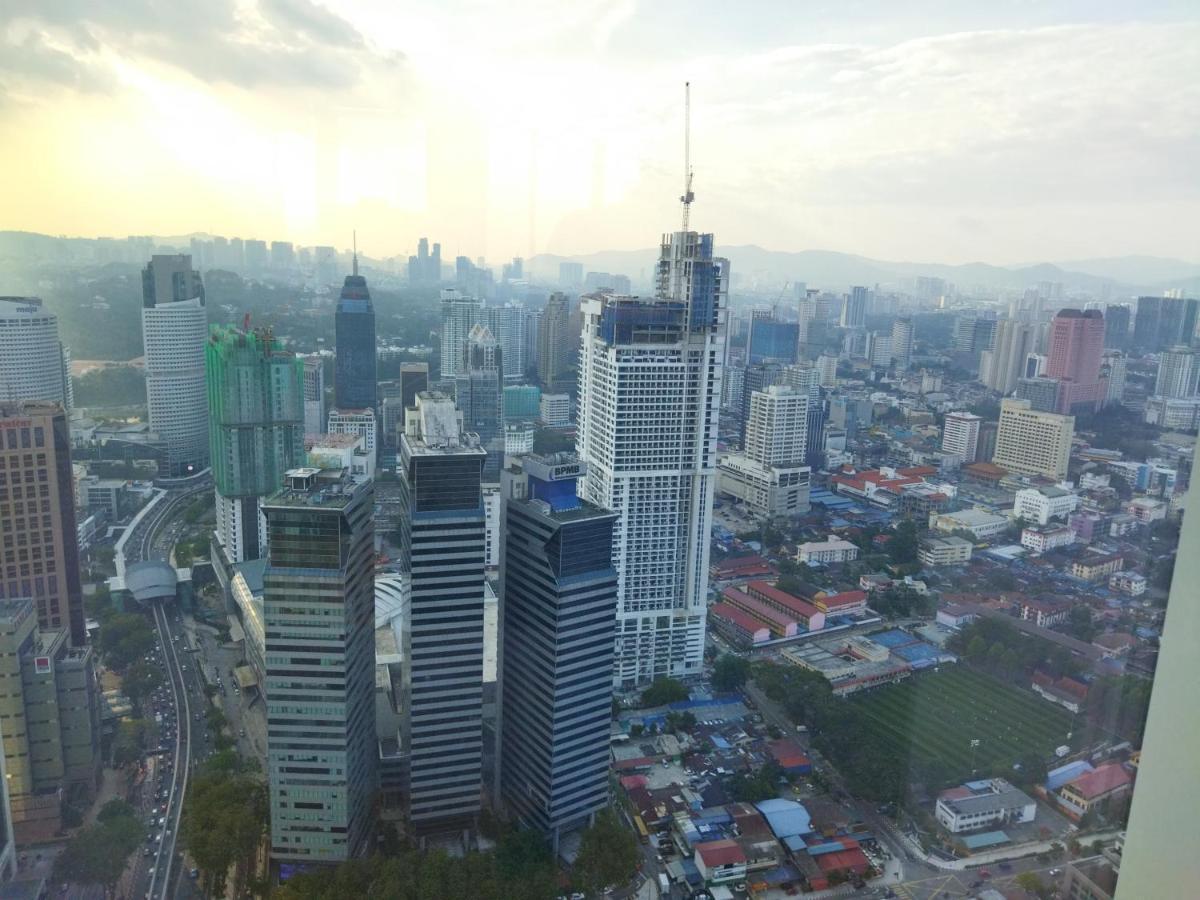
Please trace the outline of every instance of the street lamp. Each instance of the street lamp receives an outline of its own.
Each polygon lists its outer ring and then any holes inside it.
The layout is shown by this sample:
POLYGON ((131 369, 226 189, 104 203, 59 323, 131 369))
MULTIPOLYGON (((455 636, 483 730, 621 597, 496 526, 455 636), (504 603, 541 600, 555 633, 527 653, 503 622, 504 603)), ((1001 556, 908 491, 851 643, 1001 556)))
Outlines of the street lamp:
POLYGON ((975 752, 980 743, 980 739, 970 739, 970 746, 972 750, 972 755, 971 770, 973 776, 975 773, 975 752))

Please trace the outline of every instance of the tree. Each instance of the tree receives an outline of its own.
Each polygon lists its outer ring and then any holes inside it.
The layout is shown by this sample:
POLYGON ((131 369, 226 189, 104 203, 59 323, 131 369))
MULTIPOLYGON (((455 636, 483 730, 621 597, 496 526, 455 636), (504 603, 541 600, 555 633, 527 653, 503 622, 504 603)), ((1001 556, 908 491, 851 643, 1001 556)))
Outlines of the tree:
POLYGON ((70 840, 55 862, 52 879, 82 885, 101 884, 107 898, 113 896, 116 884, 124 871, 128 858, 140 843, 144 834, 142 826, 135 816, 113 810, 107 819, 81 831, 70 840))
POLYGON ((130 700, 135 709, 140 712, 142 705, 142 701, 161 685, 163 681, 161 669, 155 668, 144 662, 139 661, 131 664, 122 679, 122 690, 130 700))
POLYGON ((110 668, 121 673, 152 650, 156 644, 155 633, 144 616, 128 613, 118 613, 108 618, 99 629, 98 641, 101 652, 110 668))
POLYGON ((919 538, 917 524, 910 519, 905 519, 896 526, 891 537, 887 544, 888 557, 895 564, 907 564, 917 562, 917 557, 919 545, 919 538))
POLYGON ((574 881, 587 893, 598 894, 608 885, 623 886, 634 876, 640 857, 637 843, 630 831, 622 826, 611 808, 606 808, 598 813, 593 824, 582 833, 580 848, 572 872, 574 881))
POLYGON ((137 814, 136 810, 127 802, 119 798, 116 798, 105 803, 97 815, 97 822, 102 823, 107 823, 123 817, 127 817, 136 818, 137 814))
POLYGON ((227 756, 215 767, 206 765, 192 778, 180 834, 201 875, 201 884, 207 896, 224 895, 229 874, 233 875, 233 896, 242 896, 248 877, 255 871, 257 852, 267 827, 269 805, 265 785, 237 766, 227 768, 229 760, 227 756))
POLYGON ((718 689, 724 691, 732 691, 741 687, 747 679, 750 673, 750 663, 746 658, 729 653, 723 653, 717 660, 713 668, 712 683, 718 689))
POLYGON ((779 778, 783 775, 782 770, 774 761, 769 761, 752 775, 742 774, 734 776, 730 783, 730 793, 739 802, 756 803, 779 796, 779 778))
POLYGON ((150 724, 146 719, 131 719, 118 722, 112 746, 113 766, 122 767, 140 759, 145 740, 150 724))
POLYGON ((642 693, 641 702, 642 707, 655 707, 688 699, 689 694, 687 689, 680 681, 667 677, 659 677, 642 693))
POLYGON ((1095 636, 1098 630, 1094 622, 1091 609, 1086 604, 1080 604, 1070 608, 1065 626, 1066 632, 1072 636, 1085 642, 1090 642, 1095 636))

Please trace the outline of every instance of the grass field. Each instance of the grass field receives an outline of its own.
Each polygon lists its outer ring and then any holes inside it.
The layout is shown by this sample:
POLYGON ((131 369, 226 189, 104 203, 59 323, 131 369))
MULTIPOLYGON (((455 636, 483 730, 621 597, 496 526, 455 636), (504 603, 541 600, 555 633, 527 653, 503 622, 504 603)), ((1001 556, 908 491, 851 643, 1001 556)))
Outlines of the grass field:
POLYGON ((974 752, 974 768, 980 773, 1010 769, 1013 763, 1032 753, 1050 760, 1055 747, 1065 743, 1072 724, 1071 714, 1035 696, 959 665, 914 675, 898 685, 882 687, 855 697, 851 702, 893 740, 897 751, 916 763, 926 760, 942 764, 952 782, 968 778, 972 768, 972 739, 980 741, 974 752))

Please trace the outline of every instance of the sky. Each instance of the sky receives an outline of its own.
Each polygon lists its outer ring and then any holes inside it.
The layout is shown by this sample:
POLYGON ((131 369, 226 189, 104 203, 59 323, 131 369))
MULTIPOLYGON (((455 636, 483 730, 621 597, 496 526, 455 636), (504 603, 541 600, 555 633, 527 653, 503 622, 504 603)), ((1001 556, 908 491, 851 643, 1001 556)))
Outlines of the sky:
POLYGON ((837 250, 886 260, 1015 264, 1141 254, 1200 261, 1200 4, 1167 0, 1132 3, 983 0, 716 2, 712 0, 341 0, 6 0, 0 7, 0 228, 85 236, 200 232, 347 248, 355 228, 361 250, 377 258, 413 252, 420 235, 442 243, 444 257, 509 257, 648 247, 679 225, 684 166, 684 81, 692 84, 693 229, 714 232, 720 245, 756 244, 772 250, 837 250))

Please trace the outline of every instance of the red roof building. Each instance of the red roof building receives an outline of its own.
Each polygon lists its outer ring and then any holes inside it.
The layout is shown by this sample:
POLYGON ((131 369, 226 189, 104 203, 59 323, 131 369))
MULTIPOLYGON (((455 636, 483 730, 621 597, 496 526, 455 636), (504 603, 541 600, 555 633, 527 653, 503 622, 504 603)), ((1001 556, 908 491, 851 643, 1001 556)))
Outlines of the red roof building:
POLYGON ((724 589, 722 595, 725 604, 738 608, 749 615, 763 625, 767 626, 775 637, 795 637, 798 630, 798 623, 795 615, 786 613, 741 590, 731 586, 724 589))
POLYGON ((1110 798, 1120 796, 1129 791, 1133 780, 1129 772, 1119 763, 1109 763, 1084 774, 1062 786, 1058 795, 1060 803, 1073 818, 1080 818, 1087 813, 1092 806, 1110 798))
POLYGON ((828 595, 818 595, 814 600, 815 605, 828 615, 860 615, 865 613, 867 608, 867 592, 860 590, 854 590, 828 595))
POLYGON ((711 566, 710 570, 713 578, 717 580, 724 580, 740 578, 753 578, 773 575, 777 574, 775 568, 763 557, 756 555, 750 555, 732 558, 728 558, 711 566))
POLYGON ((694 860, 697 868, 705 882, 715 882, 730 881, 745 877, 747 858, 741 846, 731 838, 694 844, 694 860))
POLYGON ((767 747, 770 754, 775 761, 785 772, 803 774, 811 771, 811 761, 804 753, 799 745, 793 740, 786 738, 768 742, 767 747))
POLYGON ((835 839, 843 846, 843 850, 820 854, 814 858, 816 863, 827 877, 836 872, 863 875, 869 867, 870 863, 857 841, 845 837, 835 839))
POLYGON ((731 641, 741 646, 750 646, 770 640, 771 634, 770 629, 753 616, 729 603, 718 603, 709 608, 709 619, 715 629, 731 641))
POLYGON ((769 582, 763 581, 753 581, 744 586, 747 594, 781 613, 794 616, 797 622, 809 631, 821 631, 825 625, 825 613, 814 604, 779 589, 769 582))

